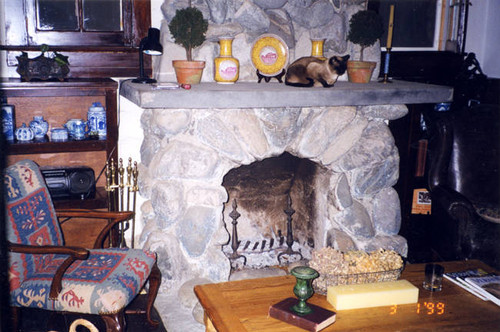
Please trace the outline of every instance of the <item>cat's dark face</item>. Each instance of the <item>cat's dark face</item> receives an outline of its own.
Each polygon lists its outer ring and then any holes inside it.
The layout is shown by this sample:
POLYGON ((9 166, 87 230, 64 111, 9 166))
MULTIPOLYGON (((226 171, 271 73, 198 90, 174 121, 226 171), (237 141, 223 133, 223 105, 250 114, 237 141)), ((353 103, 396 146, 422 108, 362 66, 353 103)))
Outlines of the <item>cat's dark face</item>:
POLYGON ((329 65, 336 71, 339 76, 345 73, 347 69, 347 62, 350 57, 350 55, 346 55, 344 56, 334 56, 329 59, 329 65))

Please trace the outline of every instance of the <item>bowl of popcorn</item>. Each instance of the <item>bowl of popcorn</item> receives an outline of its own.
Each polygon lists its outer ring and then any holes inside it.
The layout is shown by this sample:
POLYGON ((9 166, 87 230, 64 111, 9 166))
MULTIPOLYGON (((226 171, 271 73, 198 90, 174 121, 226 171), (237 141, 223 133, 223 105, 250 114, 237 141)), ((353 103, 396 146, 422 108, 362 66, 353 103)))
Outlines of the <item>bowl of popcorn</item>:
POLYGON ((397 280, 400 276, 404 266, 401 256, 396 252, 392 250, 380 249, 370 252, 357 250, 342 252, 329 246, 313 251, 309 266, 319 272, 320 276, 314 280, 313 285, 316 292, 326 295, 328 286, 340 285, 368 283, 397 280))

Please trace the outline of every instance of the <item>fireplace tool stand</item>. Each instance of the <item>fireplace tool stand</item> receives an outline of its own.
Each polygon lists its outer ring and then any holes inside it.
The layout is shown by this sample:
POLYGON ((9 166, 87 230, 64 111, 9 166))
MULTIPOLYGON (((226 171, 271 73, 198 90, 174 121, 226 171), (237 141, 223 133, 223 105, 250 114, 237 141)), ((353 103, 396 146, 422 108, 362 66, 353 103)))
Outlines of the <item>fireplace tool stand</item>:
MULTIPOLYGON (((132 167, 132 158, 128 158, 128 164, 126 168, 124 167, 122 158, 120 158, 118 164, 115 163, 113 159, 111 159, 110 163, 106 163, 105 173, 106 177, 106 184, 105 188, 108 195, 108 207, 109 211, 130 211, 134 212, 132 220, 131 235, 131 248, 135 247, 134 239, 135 235, 135 222, 136 198, 138 190, 138 169, 136 161, 132 167), (127 174, 126 183, 124 178, 125 170, 127 174)), ((124 237, 125 233, 130 227, 128 221, 119 224, 119 247, 126 247, 125 239, 124 237)))
MULTIPOLYGON (((228 257, 231 262, 231 266, 233 267, 233 263, 237 260, 241 258, 243 259, 243 265, 246 265, 247 261, 247 257, 243 255, 238 253, 238 248, 240 244, 238 239, 237 228, 237 220, 241 215, 241 214, 237 212, 236 207, 237 209, 237 204, 236 199, 234 199, 232 205, 233 209, 229 215, 230 216, 232 220, 232 224, 231 247, 233 251, 231 255, 228 257)), ((234 266, 236 266, 235 263, 234 266)))
POLYGON ((292 250, 292 246, 294 242, 293 236, 292 221, 292 216, 295 212, 295 211, 292 207, 292 201, 290 195, 290 193, 288 193, 287 198, 287 206, 285 210, 284 211, 287 216, 287 238, 286 236, 287 249, 279 254, 278 255, 277 260, 278 258, 279 265, 282 265, 281 259, 283 255, 287 255, 290 257, 296 255, 300 256, 300 260, 304 259, 303 258, 302 254, 300 252, 292 250))

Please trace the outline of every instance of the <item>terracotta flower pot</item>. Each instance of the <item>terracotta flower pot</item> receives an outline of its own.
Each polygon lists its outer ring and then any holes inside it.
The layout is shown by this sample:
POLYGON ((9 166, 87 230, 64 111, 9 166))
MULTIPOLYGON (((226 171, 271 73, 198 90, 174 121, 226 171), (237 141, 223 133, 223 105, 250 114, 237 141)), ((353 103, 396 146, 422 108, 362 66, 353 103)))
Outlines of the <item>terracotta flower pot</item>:
POLYGON ((183 84, 199 84, 202 76, 205 65, 205 61, 197 61, 177 60, 173 60, 172 63, 175 70, 178 83, 183 84))
POLYGON ((369 83, 374 69, 376 65, 376 62, 360 61, 347 61, 347 68, 348 78, 350 82, 357 83, 369 83))

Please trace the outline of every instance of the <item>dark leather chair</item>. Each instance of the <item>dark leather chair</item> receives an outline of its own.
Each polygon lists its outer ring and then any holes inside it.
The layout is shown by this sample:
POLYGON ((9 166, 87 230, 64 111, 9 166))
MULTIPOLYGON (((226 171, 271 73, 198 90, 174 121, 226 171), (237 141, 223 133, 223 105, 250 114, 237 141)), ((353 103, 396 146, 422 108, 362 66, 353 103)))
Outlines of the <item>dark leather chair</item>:
POLYGON ((431 192, 433 225, 431 233, 432 247, 443 260, 479 259, 495 267, 500 270, 500 106, 496 105, 480 104, 446 112, 433 112, 430 116, 432 135, 429 154, 431 165, 429 171, 429 187, 431 192))

